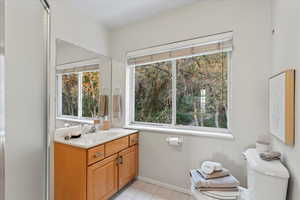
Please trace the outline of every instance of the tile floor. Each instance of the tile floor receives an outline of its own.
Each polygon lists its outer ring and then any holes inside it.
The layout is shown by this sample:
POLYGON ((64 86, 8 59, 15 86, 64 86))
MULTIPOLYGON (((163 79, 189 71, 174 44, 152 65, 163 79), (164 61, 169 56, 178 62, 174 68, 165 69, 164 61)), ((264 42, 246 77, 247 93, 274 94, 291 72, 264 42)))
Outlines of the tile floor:
POLYGON ((190 196, 186 194, 171 190, 168 189, 163 187, 151 184, 138 180, 137 180, 127 186, 122 190, 110 199, 113 200, 192 200, 194 199, 190 196))

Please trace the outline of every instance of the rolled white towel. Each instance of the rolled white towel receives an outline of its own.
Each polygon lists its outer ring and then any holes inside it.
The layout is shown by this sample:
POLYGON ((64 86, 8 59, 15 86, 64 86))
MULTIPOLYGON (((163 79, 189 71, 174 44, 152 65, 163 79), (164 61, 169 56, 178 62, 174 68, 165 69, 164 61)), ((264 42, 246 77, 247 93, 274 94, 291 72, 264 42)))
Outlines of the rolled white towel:
POLYGON ((202 163, 201 168, 203 172, 207 174, 211 174, 215 172, 216 171, 221 171, 223 167, 222 166, 220 163, 210 161, 206 161, 202 163))

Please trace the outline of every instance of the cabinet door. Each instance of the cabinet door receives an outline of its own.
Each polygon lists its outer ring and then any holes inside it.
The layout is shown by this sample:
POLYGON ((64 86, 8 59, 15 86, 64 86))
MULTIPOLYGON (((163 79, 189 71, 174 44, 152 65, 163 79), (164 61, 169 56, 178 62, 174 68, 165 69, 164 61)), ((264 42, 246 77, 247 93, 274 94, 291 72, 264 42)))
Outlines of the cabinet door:
POLYGON ((118 188, 118 171, 117 160, 118 156, 117 155, 113 155, 113 156, 107 158, 95 164, 88 167, 88 179, 87 183, 88 183, 87 187, 88 189, 87 200, 105 200, 112 196, 113 194, 117 192, 118 188))
POLYGON ((120 189, 129 182, 135 178, 138 174, 138 147, 139 146, 135 145, 119 153, 120 160, 119 165, 119 189, 120 189))

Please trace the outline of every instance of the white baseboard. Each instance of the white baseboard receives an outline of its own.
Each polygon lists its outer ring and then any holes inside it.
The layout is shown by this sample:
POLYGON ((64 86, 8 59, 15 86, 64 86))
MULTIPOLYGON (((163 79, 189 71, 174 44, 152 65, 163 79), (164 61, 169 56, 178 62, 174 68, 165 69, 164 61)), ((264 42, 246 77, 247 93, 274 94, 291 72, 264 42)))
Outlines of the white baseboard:
POLYGON ((183 193, 191 195, 191 191, 187 189, 177 186, 161 182, 151 178, 139 176, 137 178, 142 181, 156 185, 167 188, 168 189, 183 193))

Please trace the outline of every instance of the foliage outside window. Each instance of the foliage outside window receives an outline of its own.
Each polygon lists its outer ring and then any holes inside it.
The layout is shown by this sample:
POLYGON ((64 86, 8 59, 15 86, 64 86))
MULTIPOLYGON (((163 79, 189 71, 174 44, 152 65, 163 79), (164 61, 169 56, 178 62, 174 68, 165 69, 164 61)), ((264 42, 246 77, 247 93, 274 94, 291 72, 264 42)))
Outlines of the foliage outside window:
POLYGON ((72 73, 74 74, 66 74, 62 75, 62 115, 78 116, 78 74, 72 73))
POLYGON ((100 104, 100 91, 99 82, 100 78, 99 76, 99 72, 83 72, 82 85, 82 92, 83 90, 82 97, 82 116, 85 117, 94 117, 99 116, 100 104))
POLYGON ((58 74, 58 79, 61 79, 61 85, 59 85, 60 90, 57 91, 62 93, 57 96, 61 96, 61 99, 59 99, 60 104, 58 112, 61 116, 79 118, 94 118, 99 116, 100 106, 100 97, 99 99, 100 91, 100 75, 99 71, 89 71, 87 72, 77 72, 59 75, 58 74))
POLYGON ((158 123, 166 123, 170 124, 172 120, 172 82, 171 78, 172 74, 171 69, 171 62, 161 62, 135 68, 135 121, 143 122, 158 123))
POLYGON ((167 61, 160 61, 150 64, 134 65, 132 72, 134 83, 134 88, 132 88, 134 96, 134 115, 131 123, 155 124, 168 125, 175 127, 192 127, 217 128, 228 129, 228 70, 231 59, 231 52, 217 52, 204 55, 170 59, 167 61))
POLYGON ((176 124, 181 125, 222 128, 227 128, 227 109, 228 105, 227 98, 227 65, 228 53, 218 53, 216 54, 206 55, 183 59, 176 60, 177 71, 176 86, 177 87, 176 92, 177 103, 176 124))

